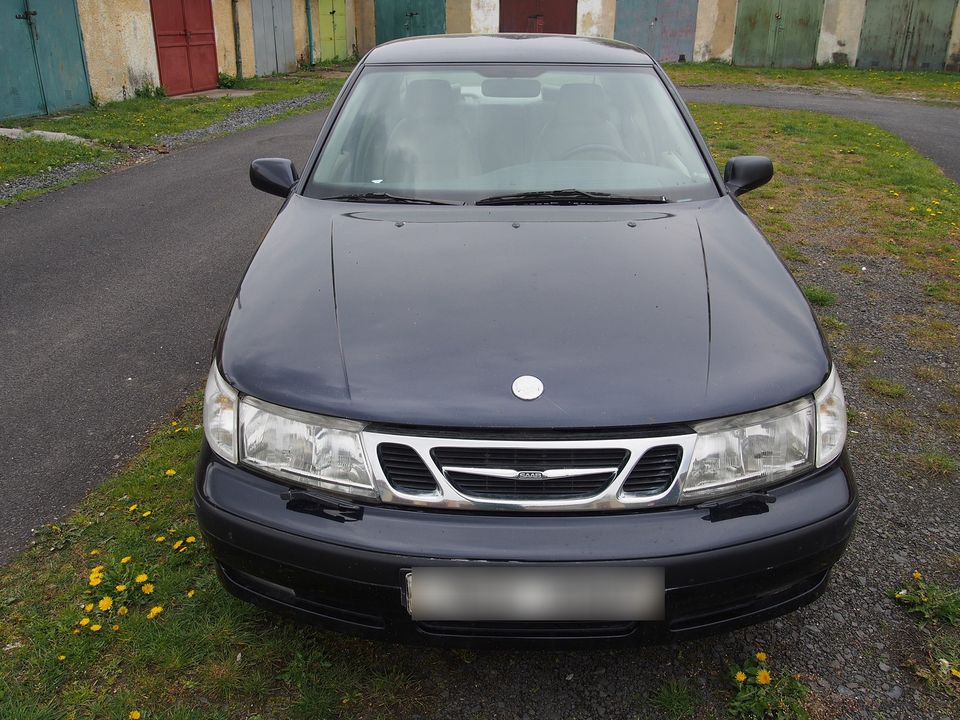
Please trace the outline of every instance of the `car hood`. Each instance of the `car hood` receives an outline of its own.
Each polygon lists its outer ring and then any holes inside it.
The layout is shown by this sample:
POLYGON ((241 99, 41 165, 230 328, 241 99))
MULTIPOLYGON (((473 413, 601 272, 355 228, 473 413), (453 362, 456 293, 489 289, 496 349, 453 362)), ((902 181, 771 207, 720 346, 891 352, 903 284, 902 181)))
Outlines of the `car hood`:
POLYGON ((220 339, 221 366, 227 380, 244 393, 302 410, 383 423, 451 427, 528 428, 630 427, 682 423, 767 407, 811 393, 826 376, 829 363, 820 333, 802 293, 759 232, 730 198, 644 209, 603 206, 480 208, 372 207, 324 202, 294 196, 282 211, 247 271, 220 339), (514 397, 510 385, 520 375, 534 375, 544 382, 543 396, 530 402, 514 397))

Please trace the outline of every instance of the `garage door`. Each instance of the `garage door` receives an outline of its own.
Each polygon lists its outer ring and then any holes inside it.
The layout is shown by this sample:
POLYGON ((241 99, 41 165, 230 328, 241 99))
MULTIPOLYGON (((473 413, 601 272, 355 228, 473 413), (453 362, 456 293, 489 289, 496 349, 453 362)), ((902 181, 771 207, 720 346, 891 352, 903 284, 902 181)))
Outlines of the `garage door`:
POLYGON ((857 59, 857 67, 921 70, 942 70, 945 64, 952 20, 957 6, 957 0, 867 0, 857 59))
POLYGON ((254 34, 255 71, 257 75, 267 75, 280 72, 289 72, 296 69, 297 61, 293 38, 293 26, 291 6, 291 0, 252 0, 252 15, 254 34))
POLYGON ((378 44, 399 38, 425 35, 444 34, 446 25, 446 17, 445 0, 376 0, 375 11, 376 38, 378 44))
POLYGON ((500 32, 575 34, 577 25, 577 0, 500 0, 500 32))
POLYGON ((639 46, 656 59, 665 62, 676 62, 682 58, 691 61, 693 54, 698 5, 698 0, 619 0, 616 7, 614 38, 639 46))
POLYGON ((151 0, 151 5, 160 74, 160 81, 169 96, 216 88, 218 84, 218 67, 213 20, 210 0, 151 0))
POLYGON ((734 64, 746 66, 799 67, 806 68, 814 66, 821 23, 824 0, 739 0, 738 4, 733 56, 734 64))

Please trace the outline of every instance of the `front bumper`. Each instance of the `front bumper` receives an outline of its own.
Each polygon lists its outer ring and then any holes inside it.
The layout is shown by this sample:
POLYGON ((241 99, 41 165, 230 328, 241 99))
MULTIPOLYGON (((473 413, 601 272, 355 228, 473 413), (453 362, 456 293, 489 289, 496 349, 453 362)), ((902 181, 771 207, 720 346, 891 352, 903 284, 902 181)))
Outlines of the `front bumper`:
POLYGON ((252 603, 321 625, 358 634, 406 642, 472 645, 494 642, 553 644, 562 641, 620 643, 659 642, 747 625, 791 611, 816 599, 825 589, 831 568, 841 555, 851 535, 857 512, 857 496, 846 454, 827 469, 769 490, 776 502, 718 513, 694 507, 601 514, 483 514, 368 505, 359 519, 345 522, 289 509, 281 496, 288 487, 247 470, 224 463, 204 445, 197 465, 195 503, 201 529, 215 557, 221 581, 230 592, 252 603), (596 564, 654 566, 666 568, 666 619, 661 622, 570 623, 414 623, 401 602, 404 574, 412 567, 465 563, 596 564))

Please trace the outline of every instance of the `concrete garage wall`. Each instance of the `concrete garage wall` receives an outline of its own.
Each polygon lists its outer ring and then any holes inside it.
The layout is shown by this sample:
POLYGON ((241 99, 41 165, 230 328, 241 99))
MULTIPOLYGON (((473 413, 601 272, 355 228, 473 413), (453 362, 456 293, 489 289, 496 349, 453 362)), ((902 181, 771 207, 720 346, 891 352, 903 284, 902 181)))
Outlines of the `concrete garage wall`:
POLYGON ((77 0, 77 4, 91 88, 97 101, 117 100, 132 97, 136 88, 159 84, 159 73, 149 0, 77 0))
POLYGON ((821 64, 835 63, 855 66, 860 37, 860 33, 865 13, 866 0, 826 0, 823 11, 822 21, 816 56, 816 63, 821 64))
MULTIPOLYGON (((237 75, 235 43, 231 0, 212 0, 212 8, 214 21, 219 71, 232 75, 237 75)), ((237 6, 240 35, 241 57, 244 77, 253 77, 255 65, 252 14, 250 0, 241 0, 237 6)))
POLYGON ((614 34, 616 7, 616 0, 578 0, 577 12, 578 10, 577 34, 596 37, 613 38, 614 34))
POLYGON ((471 4, 465 0, 446 0, 445 4, 446 20, 446 33, 451 34, 471 33, 471 4))
POLYGON ((955 13, 952 29, 951 39, 948 46, 946 69, 952 71, 960 71, 960 5, 959 3, 955 13))
POLYGON ((701 61, 716 59, 732 61, 737 9, 737 0, 699 0, 694 46, 694 61, 701 61))
POLYGON ((470 4, 471 26, 471 32, 476 33, 494 33, 499 31, 499 0, 471 0, 470 4))

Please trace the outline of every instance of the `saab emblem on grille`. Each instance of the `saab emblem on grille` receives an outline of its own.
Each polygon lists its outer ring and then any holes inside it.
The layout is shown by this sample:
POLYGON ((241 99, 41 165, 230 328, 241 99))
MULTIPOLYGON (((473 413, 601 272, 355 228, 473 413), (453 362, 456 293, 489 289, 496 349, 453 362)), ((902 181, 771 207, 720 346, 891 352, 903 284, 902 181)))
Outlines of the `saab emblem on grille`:
POLYGON ((515 396, 522 400, 533 400, 539 397, 545 389, 542 382, 538 377, 526 375, 515 379, 512 386, 512 390, 515 396))
POLYGON ((517 474, 517 479, 542 479, 545 477, 543 472, 539 471, 518 471, 517 474))

